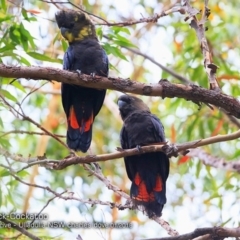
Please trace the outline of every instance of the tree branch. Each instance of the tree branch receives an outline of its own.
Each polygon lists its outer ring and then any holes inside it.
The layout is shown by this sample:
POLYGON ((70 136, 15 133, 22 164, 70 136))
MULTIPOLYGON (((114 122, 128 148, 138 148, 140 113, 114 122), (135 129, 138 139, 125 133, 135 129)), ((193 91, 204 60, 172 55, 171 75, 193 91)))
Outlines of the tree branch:
POLYGON ((91 76, 68 71, 55 68, 31 67, 17 67, 0 64, 0 76, 10 78, 22 78, 38 80, 43 79, 50 81, 54 79, 59 82, 61 82, 99 89, 110 89, 119 91, 150 96, 159 96, 172 98, 174 97, 183 98, 187 100, 190 100, 200 105, 202 103, 211 104, 224 109, 230 114, 240 119, 240 103, 237 99, 222 93, 205 89, 195 85, 190 85, 188 86, 180 84, 172 84, 166 80, 162 80, 156 84, 145 84, 127 79, 115 78, 109 78, 97 76, 93 77, 91 76))
MULTIPOLYGON (((198 228, 196 229, 192 232, 185 234, 173 237, 158 238, 144 239, 145 240, 187 240, 196 238, 201 236, 205 236, 206 234, 210 234, 212 240, 222 239, 230 237, 236 237, 234 238, 240 237, 240 227, 234 228, 233 228, 214 227, 210 228, 198 228)), ((198 239, 202 239, 204 238, 200 238, 198 239)))
MULTIPOLYGON (((99 165, 95 163, 95 170, 92 170, 88 165, 84 164, 84 168, 95 176, 100 180, 110 189, 119 195, 131 202, 131 200, 130 196, 121 190, 121 189, 114 185, 102 174, 101 169, 99 165)), ((169 235, 173 236, 177 236, 179 233, 169 225, 170 224, 163 219, 155 216, 151 218, 153 220, 159 224, 166 230, 169 235)), ((144 210, 145 209, 140 206, 137 206, 137 209, 145 214, 146 214, 144 210)))
MULTIPOLYGON (((124 46, 121 47, 124 48, 128 50, 133 53, 143 57, 144 58, 150 61, 154 64, 160 68, 164 71, 166 72, 177 79, 184 84, 194 84, 190 80, 177 73, 171 69, 161 64, 148 55, 143 53, 140 51, 136 49, 131 48, 124 46)), ((104 35, 105 39, 106 38, 108 37, 104 35)))
MULTIPOLYGON (((185 10, 180 6, 176 5, 174 5, 167 10, 163 11, 159 14, 155 14, 154 16, 145 18, 141 18, 137 20, 128 20, 124 22, 110 22, 105 19, 102 18, 87 11, 68 0, 69 1, 57 1, 49 0, 51 1, 45 0, 39 0, 46 3, 50 3, 55 5, 57 4, 69 4, 73 6, 83 12, 96 18, 101 20, 103 22, 96 25, 118 26, 122 26, 120 27, 126 26, 137 25, 135 24, 144 23, 157 22, 158 20, 159 19, 175 12, 180 12, 180 13, 185 10)), ((58 5, 58 8, 60 8, 58 5)))
POLYGON ((12 114, 18 118, 18 116, 19 114, 22 118, 22 120, 28 121, 30 122, 46 133, 46 135, 48 135, 55 139, 57 141, 61 144, 68 149, 69 149, 67 145, 56 135, 52 133, 38 123, 28 116, 26 116, 19 103, 15 103, 20 107, 20 111, 16 110, 0 93, 0 98, 4 103, 5 104, 9 107, 12 114))
POLYGON ((10 227, 15 229, 17 230, 26 236, 33 240, 41 240, 41 239, 32 234, 25 229, 21 227, 17 224, 9 220, 5 219, 0 219, 0 221, 1 221, 6 224, 10 226, 10 227))
MULTIPOLYGON (((36 135, 45 135, 49 136, 49 134, 45 132, 37 132, 31 131, 15 130, 10 130, 12 131, 4 132, 0 131, 0 133, 2 133, 2 135, 0 135, 0 137, 3 137, 10 134, 21 134, 36 135)), ((65 135, 55 134, 54 134, 56 137, 61 138, 66 138, 66 136, 65 135)))
MULTIPOLYGON (((171 69, 165 66, 164 66, 156 61, 151 57, 146 54, 143 53, 138 50, 123 46, 121 47, 124 48, 130 51, 131 52, 143 57, 144 58, 148 60, 160 68, 164 71, 171 75, 177 79, 184 84, 194 84, 194 82, 175 72, 171 69)), ((234 116, 230 115, 229 114, 228 112, 223 109, 220 109, 229 119, 231 122, 239 128, 240 128, 240 123, 234 116)), ((103 35, 104 37, 108 39, 109 38, 105 35, 103 35)))
MULTIPOLYGON (((171 154, 176 154, 176 152, 172 152, 171 149, 171 144, 170 147, 170 152, 169 150, 169 146, 165 144, 160 144, 158 145, 142 146, 140 151, 136 148, 124 150, 114 153, 98 155, 90 155, 83 157, 74 156, 67 159, 63 159, 57 163, 55 161, 52 165, 53 169, 59 170, 68 167, 68 166, 77 164, 82 163, 89 163, 116 159, 124 157, 129 156, 151 152, 163 151, 167 153, 169 152, 171 154)), ((181 152, 186 153, 188 149, 195 148, 202 146, 219 142, 227 141, 236 139, 240 137, 240 130, 238 130, 238 131, 231 134, 226 135, 222 135, 211 137, 205 139, 199 140, 194 141, 181 144, 175 144, 174 147, 175 148, 177 152, 181 152)), ((237 167, 239 165, 233 165, 233 167, 237 167)), ((49 163, 51 163, 51 160, 49 160, 49 163)))
MULTIPOLYGON (((57 160, 49 159, 45 156, 40 156, 33 158, 34 157, 25 158, 16 154, 12 154, 5 150, 0 147, 0 153, 5 156, 11 158, 16 161, 20 161, 28 164, 17 172, 19 172, 34 165, 39 164, 46 167, 57 170, 61 170, 69 166, 74 165, 81 163, 82 164, 99 162, 103 161, 112 160, 124 157, 129 156, 141 154, 149 152, 155 152, 162 151, 166 152, 169 156, 173 156, 175 154, 180 152, 184 154, 184 155, 188 153, 188 149, 193 149, 198 147, 215 143, 228 141, 236 139, 240 137, 240 130, 231 134, 221 135, 216 136, 194 141, 184 143, 180 144, 168 145, 164 143, 157 145, 142 146, 140 150, 136 148, 130 149, 121 149, 117 152, 108 154, 94 155, 88 155, 83 157, 75 156, 71 156, 61 160, 57 160)), ((232 164, 226 165, 225 162, 221 164, 227 168, 231 165, 233 170, 239 172, 240 168, 239 164, 232 162, 232 164)), ((217 167, 221 165, 220 163, 209 161, 211 166, 217 167)))
POLYGON ((185 20, 191 19, 190 20, 190 25, 196 32, 199 41, 201 46, 201 50, 204 57, 204 66, 206 73, 207 73, 210 85, 210 89, 220 91, 220 89, 218 83, 216 79, 216 74, 218 67, 212 62, 212 58, 207 41, 206 37, 205 36, 205 22, 207 21, 208 17, 210 14, 210 9, 207 7, 208 1, 205 0, 204 10, 202 16, 201 20, 199 22, 196 16, 199 12, 198 10, 193 8, 190 4, 190 0, 184 0, 183 5, 184 7, 185 5, 185 10, 188 14, 189 15, 185 20))
POLYGON ((234 172, 240 173, 240 161, 232 160, 234 161, 226 161, 225 159, 213 156, 209 154, 202 149, 200 148, 196 148, 198 149, 192 149, 188 154, 188 156, 193 157, 198 157, 203 163, 203 164, 211 166, 216 168, 234 172))
MULTIPOLYGON (((73 199, 71 200, 76 200, 83 203, 88 203, 92 205, 96 204, 107 205, 111 207, 111 208, 115 207, 121 210, 128 208, 128 209, 132 209, 133 207, 131 203, 131 199, 129 195, 116 186, 114 185, 102 174, 101 169, 98 164, 94 164, 95 170, 91 169, 88 165, 84 164, 83 165, 85 169, 86 170, 92 175, 93 175, 103 182, 107 187, 120 196, 126 199, 127 199, 127 203, 125 205, 108 202, 104 202, 99 200, 92 200, 90 199, 86 200, 74 197, 72 192, 71 196, 67 196, 69 197, 62 196, 64 192, 59 194, 47 186, 40 186, 42 185, 28 183, 19 178, 15 173, 15 172, 10 166, 8 167, 1 164, 0 165, 4 167, 9 170, 10 175, 23 184, 45 190, 62 199, 66 200, 73 199)), ((170 225, 163 219, 160 219, 156 217, 151 218, 158 223, 167 231, 169 235, 174 236, 178 235, 178 232, 174 229, 172 229, 170 225)), ((140 206, 139 205, 136 209, 144 213, 145 215, 145 213, 144 209, 140 206)), ((41 210, 42 211, 45 207, 41 210)))

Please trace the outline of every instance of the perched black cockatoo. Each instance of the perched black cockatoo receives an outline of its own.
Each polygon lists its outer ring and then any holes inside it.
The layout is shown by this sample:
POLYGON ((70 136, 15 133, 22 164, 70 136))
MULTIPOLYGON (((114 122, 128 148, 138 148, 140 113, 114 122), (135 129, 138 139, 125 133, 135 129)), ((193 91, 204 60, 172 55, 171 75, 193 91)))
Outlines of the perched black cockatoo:
MULTIPOLYGON (((104 50, 99 43, 96 35, 95 28, 88 16, 84 13, 71 10, 62 10, 56 14, 56 20, 59 28, 60 28, 62 36, 69 42, 69 46, 64 56, 64 62, 63 69, 68 70, 75 70, 81 73, 91 75, 108 76, 108 72, 109 68, 108 63, 108 58, 104 50)), ((72 85, 63 83, 61 88, 62 94, 62 103, 67 119, 68 124, 67 137, 67 144, 72 150, 86 152, 90 146, 92 138, 92 126, 94 119, 102 107, 106 92, 106 90, 101 90, 72 85)))
MULTIPOLYGON (((169 159, 165 153, 161 152, 154 152, 150 153, 146 153, 127 157, 124 158, 127 174, 132 183, 130 191, 130 195, 135 205, 144 205, 146 212, 149 217, 153 217, 155 215, 159 217, 161 214, 163 207, 166 202, 166 183, 169 173, 169 159)), ((120 114, 124 122, 120 135, 122 149, 128 149, 166 141, 165 140, 164 129, 162 124, 158 118, 151 113, 147 105, 140 99, 136 97, 128 95, 121 95, 118 100, 118 105, 120 112, 120 114)))

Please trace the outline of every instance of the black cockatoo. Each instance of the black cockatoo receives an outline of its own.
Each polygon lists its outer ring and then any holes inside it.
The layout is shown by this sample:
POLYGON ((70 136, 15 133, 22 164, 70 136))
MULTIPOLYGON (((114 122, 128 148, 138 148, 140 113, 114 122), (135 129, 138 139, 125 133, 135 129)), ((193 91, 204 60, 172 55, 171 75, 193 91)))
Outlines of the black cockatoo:
MULTIPOLYGON (((84 13, 71 10, 64 10, 57 13, 55 17, 59 28, 60 28, 62 36, 69 42, 69 46, 64 56, 64 62, 63 69, 68 70, 75 70, 81 73, 91 75, 108 76, 109 65, 108 62, 108 58, 104 50, 99 43, 96 35, 95 28, 88 16, 84 13)), ((100 90, 73 85, 62 83, 62 103, 67 119, 68 124, 67 137, 67 144, 72 150, 86 152, 90 146, 92 138, 92 123, 102 107, 106 92, 106 90, 100 90)))
MULTIPOLYGON (((146 212, 149 217, 153 217, 155 215, 159 217, 161 214, 163 207, 166 202, 166 183, 169 173, 169 159, 165 153, 161 152, 154 152, 130 156, 124 158, 127 174, 132 183, 130 193, 132 200, 135 205, 144 205, 146 212)), ((124 122, 120 135, 121 145, 123 149, 128 149, 166 141, 165 140, 164 129, 162 124, 158 118, 151 113, 147 105, 140 99, 136 97, 128 95, 121 95, 118 100, 118 104, 121 116, 124 122)))

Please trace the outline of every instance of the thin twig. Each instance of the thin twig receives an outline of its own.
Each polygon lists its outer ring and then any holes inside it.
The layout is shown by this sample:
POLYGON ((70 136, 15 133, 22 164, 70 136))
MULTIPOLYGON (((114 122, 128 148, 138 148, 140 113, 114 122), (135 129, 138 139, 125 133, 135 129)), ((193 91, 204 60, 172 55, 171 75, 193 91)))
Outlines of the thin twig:
MULTIPOLYGON (((134 49, 127 47, 122 46, 122 48, 128 49, 130 51, 140 56, 141 56, 150 61, 160 68, 164 71, 168 73, 172 76, 174 77, 184 84, 193 84, 193 82, 188 79, 177 73, 171 69, 159 63, 151 57, 149 55, 145 54, 140 51, 136 49, 134 49)), ((104 35, 104 37, 105 37, 107 38, 108 37, 104 35)))
POLYGON ((28 97, 35 92, 39 90, 37 89, 39 89, 45 85, 47 84, 45 83, 42 84, 42 85, 36 88, 32 89, 31 90, 30 92, 26 94, 26 95, 22 100, 20 104, 21 106, 23 103, 27 98, 28 97))
MULTIPOLYGON (((29 131, 17 130, 13 130, 11 131, 5 132, 1 135, 0 136, 1 137, 8 136, 6 135, 13 134, 21 134, 36 135, 45 135, 49 136, 49 134, 45 132, 39 132, 29 131)), ((64 138, 66 137, 65 135, 55 134, 54 134, 55 136, 60 138, 64 138)))
MULTIPOLYGON (((99 200, 92 200, 90 199, 86 200, 78 198, 73 197, 72 195, 67 197, 62 196, 63 193, 59 194, 54 191, 49 187, 42 186, 37 184, 31 184, 24 181, 22 179, 15 175, 15 172, 10 168, 12 167, 7 167, 8 170, 9 168, 9 174, 15 178, 15 179, 23 184, 45 190, 51 193, 57 197, 61 198, 65 200, 69 200, 70 199, 79 201, 83 203, 90 203, 91 205, 98 204, 110 206, 111 208, 116 207, 120 210, 127 209, 125 208, 132 209, 132 205, 131 204, 129 205, 128 203, 124 205, 107 202, 103 202, 99 200)), ((89 167, 90 166, 84 165, 84 167, 90 174, 95 176, 100 180, 110 189, 120 196, 128 200, 129 201, 131 201, 130 196, 124 192, 116 186, 113 185, 102 173, 98 164, 94 164, 95 168, 94 170, 89 167)), ((168 223, 165 220, 156 218, 154 216, 153 220, 160 224, 163 228, 167 230, 170 235, 175 236, 179 233, 178 232, 170 227, 168 223)), ((137 209, 145 214, 144 210, 140 207, 137 207, 137 209)))
POLYGON ((43 211, 45 208, 46 210, 46 208, 50 203, 52 201, 58 197, 61 196, 67 192, 67 190, 63 191, 64 192, 57 194, 59 195, 56 195, 48 200, 47 202, 43 207, 38 213, 36 216, 37 217, 33 219, 30 223, 30 226, 33 222, 34 224, 34 222, 43 211))
MULTIPOLYGON (((77 200, 81 202, 95 204, 109 205, 111 208, 116 207, 120 210, 122 210, 126 208, 131 209, 133 208, 132 204, 128 203, 129 202, 131 203, 131 199, 129 195, 124 192, 119 188, 111 183, 102 173, 100 166, 96 163, 93 165, 94 169, 91 169, 88 165, 84 164, 83 165, 85 169, 86 170, 92 175, 93 175, 103 182, 107 187, 113 191, 118 195, 128 200, 126 201, 128 202, 124 205, 118 205, 114 203, 106 202, 104 202, 97 200, 92 201, 91 199, 87 200, 78 199, 71 196, 70 200, 71 199, 77 200)), ((63 193, 59 194, 54 191, 49 187, 41 186, 37 184, 34 184, 28 183, 24 181, 17 176, 16 177, 15 171, 11 168, 10 164, 8 168, 6 165, 6 169, 10 170, 9 171, 9 174, 15 178, 15 179, 23 184, 33 187, 39 188, 47 191, 55 195, 55 196, 66 200, 69 199, 62 196, 63 193)), ((178 232, 170 227, 169 225, 165 220, 155 217, 151 218, 158 223, 165 229, 166 229, 171 236, 174 236, 178 235, 178 232)), ((144 210, 141 206, 138 206, 137 209, 145 214, 146 214, 144 210)))
POLYGON ((227 171, 231 171, 235 172, 240 173, 240 160, 227 161, 224 159, 219 157, 213 156, 202 149, 200 148, 196 148, 198 149, 191 149, 187 155, 190 157, 196 157, 200 159, 203 163, 203 164, 208 165, 212 167, 214 167, 218 169, 222 169, 227 171))
POLYGON ((178 12, 182 13, 184 10, 184 8, 183 7, 179 5, 175 5, 167 10, 166 10, 159 14, 155 14, 154 16, 145 18, 146 17, 141 18, 137 20, 130 20, 122 22, 115 22, 113 23, 106 20, 83 9, 73 3, 69 1, 61 2, 57 1, 39 0, 46 3, 57 4, 69 4, 73 6, 83 12, 96 18, 101 20, 103 22, 96 25, 118 26, 129 26, 138 24, 143 23, 156 22, 161 18, 169 15, 173 13, 178 12))
MULTIPOLYGON (((102 174, 101 169, 98 164, 95 163, 95 168, 93 171, 88 165, 84 164, 84 168, 91 173, 100 180, 110 189, 120 196, 123 197, 129 201, 131 201, 131 200, 130 196, 114 185, 102 174)), ((159 224, 167 231, 169 235, 173 236, 177 236, 178 234, 178 232, 169 225, 165 220, 161 218, 153 217, 152 220, 153 220, 159 224)), ((144 208, 143 210, 141 206, 138 206, 137 209, 145 214, 144 208)))
POLYGON ((28 116, 27 117, 21 108, 20 107, 21 112, 15 109, 0 93, 0 97, 6 106, 7 105, 12 111, 13 112, 14 112, 22 117, 22 121, 23 120, 30 122, 46 133, 48 135, 52 137, 65 147, 68 149, 69 149, 67 145, 60 139, 54 134, 49 131, 43 127, 38 123, 28 116))
POLYGON ((1 221, 7 225, 6 227, 6 229, 8 225, 9 227, 7 228, 13 228, 17 230, 23 234, 24 235, 28 237, 33 240, 41 240, 41 239, 27 231, 27 230, 21 227, 17 224, 11 221, 4 218, 1 218, 0 221, 1 221))

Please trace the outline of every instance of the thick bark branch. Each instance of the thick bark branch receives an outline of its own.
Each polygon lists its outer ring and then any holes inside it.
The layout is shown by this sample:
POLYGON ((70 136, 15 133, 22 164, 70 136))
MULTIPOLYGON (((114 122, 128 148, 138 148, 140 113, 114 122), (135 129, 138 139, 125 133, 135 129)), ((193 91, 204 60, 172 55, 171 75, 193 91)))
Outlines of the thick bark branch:
MULTIPOLYGON (((139 150, 136 148, 132 149, 128 149, 121 152, 119 152, 108 154, 104 154, 96 156, 77 157, 73 157, 68 159, 65 159, 56 164, 56 161, 53 167, 54 169, 59 170, 65 168, 70 165, 81 163, 89 163, 93 162, 111 160, 116 159, 122 157, 135 155, 139 154, 139 150)), ((176 149, 177 152, 181 152, 185 153, 188 149, 195 148, 209 144, 225 141, 232 140, 240 137, 240 130, 236 132, 228 135, 221 135, 212 137, 205 139, 179 144, 174 145, 176 149)), ((168 154, 168 149, 165 150, 161 149, 167 147, 164 145, 154 145, 150 146, 145 146, 141 147, 141 153, 149 152, 164 151, 168 154)))
POLYGON ((162 80, 156 84, 144 84, 128 79, 114 78, 108 77, 110 78, 96 76, 94 77, 86 75, 80 75, 77 73, 54 68, 32 67, 17 67, 0 64, 0 76, 8 78, 22 78, 38 80, 43 79, 51 81, 51 80, 88 87, 100 89, 108 89, 137 94, 151 96, 159 96, 172 98, 177 97, 192 101, 200 105, 202 103, 211 104, 224 109, 230 114, 240 119, 240 102, 236 99, 230 96, 214 91, 205 89, 195 85, 172 84, 166 80, 162 80))
POLYGON ((230 237, 236 237, 234 238, 240 237, 240 228, 229 228, 217 227, 214 227, 210 228, 198 228, 196 229, 192 232, 185 234, 177 236, 168 237, 162 238, 158 238, 144 239, 147 240, 184 240, 195 239, 195 238, 209 234, 210 234, 211 238, 209 238, 215 240, 220 239, 222 239, 230 237))
MULTIPOLYGON (((0 154, 6 157, 9 157, 16 161, 27 163, 28 164, 17 172, 19 172, 34 165, 39 164, 46 167, 57 170, 60 170, 72 165, 75 165, 81 163, 83 164, 103 161, 112 160, 128 156, 136 155, 142 153, 164 151, 168 154, 172 155, 176 155, 178 152, 182 152, 183 154, 187 154, 189 149, 195 148, 206 145, 214 143, 232 140, 236 139, 240 137, 240 130, 231 134, 225 135, 221 135, 208 138, 180 144, 176 144, 172 146, 167 146, 169 145, 164 144, 145 146, 141 147, 140 153, 137 148, 123 150, 118 152, 106 154, 98 155, 89 155, 82 157, 74 156, 66 158, 61 160, 57 160, 47 159, 46 156, 41 156, 25 158, 20 155, 16 154, 11 154, 6 150, 0 147, 0 154)), ((215 161, 209 161, 210 166, 219 167, 223 163, 218 163, 215 161)), ((239 165, 237 162, 236 164, 232 163, 231 166, 233 171, 239 171, 239 165)), ((230 165, 227 167, 226 165, 226 169, 230 169, 230 165)))
POLYGON ((199 41, 201 46, 201 50, 204 57, 204 66, 206 73, 207 73, 210 85, 210 89, 220 91, 220 90, 216 77, 216 73, 218 68, 212 61, 212 57, 209 48, 207 40, 205 36, 205 24, 210 14, 210 11, 208 7, 207 8, 208 1, 205 0, 205 5, 201 20, 199 21, 196 16, 199 12, 198 10, 193 8, 191 5, 189 0, 185 0, 183 4, 184 7, 185 5, 185 10, 189 16, 189 17, 186 18, 187 21, 190 17, 190 25, 196 32, 199 41))

